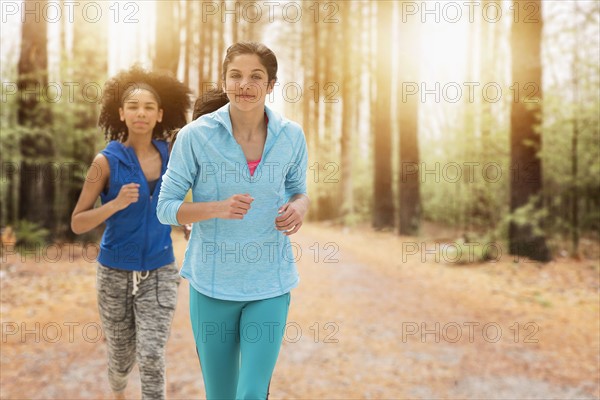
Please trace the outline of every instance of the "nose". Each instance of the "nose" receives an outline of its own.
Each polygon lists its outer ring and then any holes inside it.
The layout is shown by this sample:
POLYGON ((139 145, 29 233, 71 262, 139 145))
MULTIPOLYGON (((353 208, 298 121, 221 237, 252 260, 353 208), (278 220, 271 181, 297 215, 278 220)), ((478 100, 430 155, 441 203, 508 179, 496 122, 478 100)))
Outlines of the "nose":
POLYGON ((243 78, 240 83, 240 88, 242 89, 246 89, 247 85, 248 87, 249 82, 249 78, 243 78))

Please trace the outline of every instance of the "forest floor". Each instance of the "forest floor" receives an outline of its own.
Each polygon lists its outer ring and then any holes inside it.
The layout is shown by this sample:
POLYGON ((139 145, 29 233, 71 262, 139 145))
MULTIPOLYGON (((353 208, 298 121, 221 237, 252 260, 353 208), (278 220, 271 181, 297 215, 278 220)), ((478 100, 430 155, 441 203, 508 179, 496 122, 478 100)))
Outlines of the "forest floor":
MULTIPOLYGON (((292 240, 300 245, 296 254, 302 283, 294 290, 284 341, 271 386, 271 399, 600 399, 600 290, 598 258, 581 260, 561 258, 543 265, 504 254, 495 262, 460 264, 451 262, 449 253, 437 260, 430 250, 440 243, 438 231, 431 229, 420 239, 361 229, 345 229, 324 224, 306 224, 292 240)), ((106 351, 99 323, 95 290, 95 269, 93 247, 86 254, 79 245, 62 246, 22 256, 5 254, 0 270, 2 340, 0 360, 0 399, 94 399, 111 398, 106 373, 106 351)), ((189 322, 187 281, 181 280, 178 305, 167 350, 168 397, 172 399, 204 398, 203 383, 189 322)), ((128 398, 140 398, 139 374, 134 368, 126 392, 128 398)), ((177 256, 181 261, 185 247, 182 232, 173 232, 177 256)))

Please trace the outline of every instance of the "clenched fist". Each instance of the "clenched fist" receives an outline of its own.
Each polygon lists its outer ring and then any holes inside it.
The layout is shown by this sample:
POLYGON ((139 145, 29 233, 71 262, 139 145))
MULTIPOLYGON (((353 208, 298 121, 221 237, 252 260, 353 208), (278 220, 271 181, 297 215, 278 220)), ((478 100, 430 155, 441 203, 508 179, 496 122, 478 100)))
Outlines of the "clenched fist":
POLYGON ((132 203, 137 202, 139 198, 139 184, 135 183, 128 183, 130 184, 123 185, 120 190, 117 196, 114 200, 114 203, 118 210, 122 210, 128 207, 132 203))
POLYGON ((254 199, 248 194, 236 194, 225 200, 219 202, 219 207, 218 214, 220 218, 227 219, 243 219, 249 210, 254 199))

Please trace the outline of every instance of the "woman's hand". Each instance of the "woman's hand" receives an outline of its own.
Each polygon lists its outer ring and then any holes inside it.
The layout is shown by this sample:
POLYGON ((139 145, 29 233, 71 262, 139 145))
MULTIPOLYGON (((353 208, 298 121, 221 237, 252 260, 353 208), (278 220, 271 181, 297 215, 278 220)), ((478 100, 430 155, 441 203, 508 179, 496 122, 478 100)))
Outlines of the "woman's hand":
POLYGON ((181 225, 190 224, 215 218, 228 219, 243 219, 248 212, 254 199, 248 194, 236 194, 225 200, 208 202, 183 202, 179 208, 177 215, 177 222, 181 225))
POLYGON ((185 225, 181 225, 182 230, 184 234, 184 237, 186 241, 189 240, 192 228, 192 224, 183 224, 185 225))
POLYGON ((117 196, 113 201, 115 206, 117 210, 122 210, 128 207, 132 203, 137 202, 139 198, 139 184, 135 183, 130 183, 122 186, 117 196))
MULTIPOLYGON (((108 184, 110 175, 110 169, 108 161, 103 154, 98 154, 94 159, 93 163, 86 176, 80 196, 72 214, 71 223, 71 228, 75 234, 81 234, 89 231, 100 225, 117 212, 120 211, 114 199, 96 208, 94 206, 98 197, 105 189, 108 184)), ((131 203, 124 204, 124 200, 126 196, 122 197, 123 204, 119 204, 123 208, 131 203)))
POLYGON ((248 194, 236 194, 225 200, 219 202, 218 218, 226 219, 243 219, 249 210, 254 199, 248 194))
POLYGON ((283 232, 287 236, 291 235, 297 232, 300 228, 302 226, 304 217, 308 209, 308 198, 303 195, 302 196, 285 204, 278 210, 279 216, 275 219, 276 229, 283 232))

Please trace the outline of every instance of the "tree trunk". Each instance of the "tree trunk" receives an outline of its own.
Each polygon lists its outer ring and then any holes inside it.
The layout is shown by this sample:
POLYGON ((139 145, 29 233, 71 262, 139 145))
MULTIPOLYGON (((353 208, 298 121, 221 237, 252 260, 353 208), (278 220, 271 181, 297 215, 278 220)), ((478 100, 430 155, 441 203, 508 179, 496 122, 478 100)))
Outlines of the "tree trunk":
MULTIPOLYGON (((199 17, 202 22, 198 28, 198 89, 198 95, 201 96, 205 90, 204 85, 205 80, 206 50, 206 45, 205 40, 206 34, 206 30, 205 28, 207 24, 203 20, 204 17, 199 17)), ((201 4, 203 3, 196 3, 196 6, 201 9, 198 11, 198 15, 202 15, 201 4)))
POLYGON ((322 66, 323 72, 323 79, 317 90, 323 91, 323 110, 324 128, 322 132, 321 140, 322 145, 320 146, 321 154, 326 161, 320 164, 319 178, 324 176, 322 188, 324 189, 322 195, 319 199, 319 215, 321 220, 328 220, 337 218, 339 207, 336 206, 337 197, 334 192, 335 188, 327 179, 328 173, 326 166, 331 161, 336 160, 335 155, 336 149, 334 143, 334 133, 332 105, 332 100, 328 95, 331 85, 336 85, 337 81, 333 75, 333 67, 335 62, 336 48, 332 43, 339 43, 336 37, 335 24, 327 23, 320 26, 325 31, 322 36, 324 52, 322 56, 324 62, 322 66))
POLYGON ((393 2, 389 1, 377 1, 377 38, 376 65, 377 71, 376 78, 376 93, 375 108, 372 112, 374 119, 374 201, 373 217, 372 224, 375 229, 382 229, 394 226, 394 208, 392 198, 391 137, 392 122, 391 117, 391 101, 392 61, 390 56, 392 52, 391 42, 392 28, 393 2))
MULTIPOLYGON (((58 144, 64 155, 76 162, 67 167, 69 180, 60 180, 59 192, 67 194, 57 206, 57 214, 60 215, 61 232, 71 238, 76 238, 69 228, 70 215, 78 200, 84 182, 84 178, 81 173, 90 165, 95 153, 95 136, 99 132, 95 129, 98 119, 98 105, 78 95, 74 104, 67 105, 72 113, 72 131, 69 136, 70 145, 68 149, 63 148, 62 142, 58 144)), ((72 49, 70 60, 71 70, 68 80, 79 82, 83 85, 89 82, 104 82, 108 68, 108 26, 105 24, 89 23, 81 13, 76 13, 73 24, 72 49)), ((105 4, 104 13, 109 11, 105 4)))
MULTIPOLYGON (((484 85, 493 81, 494 77, 493 70, 495 57, 494 38, 495 34, 494 29, 497 24, 483 19, 481 21, 482 26, 481 33, 480 57, 481 79, 484 85)), ((491 104, 485 95, 480 101, 482 101, 480 122, 481 121, 481 148, 484 152, 490 139, 492 114, 491 109, 491 104)), ((483 6, 486 10, 492 3, 497 4, 497 1, 488 0, 484 0, 483 6)))
MULTIPOLYGON (((29 128, 28 133, 21 138, 20 143, 22 161, 20 171, 19 199, 18 203, 19 207, 18 213, 19 219, 25 219, 36 223, 48 229, 53 230, 54 181, 50 179, 42 179, 42 172, 51 167, 49 161, 54 157, 54 148, 52 136, 47 133, 51 130, 52 117, 48 105, 41 102, 39 93, 46 88, 48 81, 47 40, 47 25, 45 19, 35 14, 26 14, 22 29, 21 52, 18 65, 18 88, 21 94, 18 100, 18 109, 17 114, 18 124, 29 128)), ((42 10, 46 5, 46 1, 37 2, 42 10)))
POLYGON ((222 78, 223 71, 222 70, 222 61, 224 57, 226 49, 225 48, 225 23, 218 23, 217 36, 218 34, 217 41, 217 61, 216 59, 217 67, 217 81, 222 78))
MULTIPOLYGON (((460 136, 462 144, 458 150, 460 153, 459 157, 468 162, 476 162, 478 155, 482 157, 477 119, 482 126, 479 105, 479 100, 475 103, 466 95, 465 100, 465 127, 460 136)), ((473 217, 476 199, 476 192, 471 174, 471 169, 467 167, 464 178, 454 185, 456 190, 454 197, 457 205, 456 210, 455 228, 468 232, 472 230, 473 217)), ((483 61, 484 56, 489 50, 485 39, 486 31, 486 26, 481 26, 481 34, 478 33, 479 25, 490 24, 479 17, 469 24, 467 35, 468 42, 467 53, 467 74, 466 81, 471 82, 489 82, 483 78, 484 74, 475 72, 478 37, 479 43, 480 66, 483 61)))
POLYGON ((352 36, 353 25, 350 20, 351 11, 350 13, 351 3, 340 3, 341 12, 340 17, 342 21, 346 21, 341 42, 343 46, 340 56, 343 76, 340 88, 340 96, 342 100, 342 122, 340 143, 341 151, 341 183, 342 187, 341 194, 341 206, 340 215, 344 222, 354 213, 353 194, 352 167, 352 150, 353 138, 355 130, 353 124, 353 105, 355 98, 353 89, 355 85, 352 40, 349 40, 352 36))
POLYGON ((251 8, 246 6, 250 3, 253 3, 249 0, 242 0, 240 5, 242 9, 241 13, 243 15, 242 19, 244 19, 243 32, 244 37, 242 41, 257 41, 257 38, 255 37, 256 31, 256 26, 255 15, 250 12, 251 8))
MULTIPOLYGON (((571 68, 572 78, 572 83, 574 94, 574 113, 572 122, 573 126, 571 149, 571 194, 572 198, 571 203, 571 233, 572 247, 571 252, 573 256, 577 256, 579 251, 579 208, 578 163, 578 141, 580 132, 579 121, 579 117, 576 112, 579 102, 579 76, 578 72, 579 58, 579 49, 576 44, 573 48, 573 55, 571 68)), ((574 30, 575 43, 579 43, 579 26, 575 23, 574 30)), ((578 5, 574 1, 574 14, 576 18, 579 13, 578 5)))
MULTIPOLYGON (((399 231, 400 235, 415 235, 419 233, 421 211, 420 192, 420 165, 418 137, 418 100, 416 96, 407 96, 406 100, 399 98, 399 108, 398 113, 400 132, 400 159, 401 167, 399 171, 400 176, 399 183, 399 212, 400 216, 399 231), (412 173, 412 168, 417 168, 417 173, 412 173)), ((414 18, 410 18, 400 25, 400 35, 399 85, 403 82, 419 82, 418 68, 419 40, 418 26, 414 18)), ((400 89, 399 94, 404 92, 400 89)))
MULTIPOLYGON (((214 53, 214 36, 215 16, 210 16, 208 19, 209 23, 204 25, 205 30, 204 41, 203 46, 207 46, 205 48, 207 52, 206 60, 207 64, 206 72, 205 83, 211 84, 215 84, 213 73, 213 68, 215 60, 214 53)), ((218 21, 215 23, 219 23, 218 21)))
MULTIPOLYGON (((510 188, 511 196, 510 207, 511 213, 533 201, 535 210, 542 208, 541 201, 542 178, 541 161, 537 154, 541 147, 541 136, 534 131, 541 124, 541 107, 542 91, 541 82, 542 72, 540 59, 542 26, 541 0, 531 0, 524 5, 519 1, 512 2, 515 8, 520 7, 518 20, 513 22, 511 44, 513 54, 512 59, 512 78, 515 85, 519 85, 519 90, 513 91, 515 98, 512 104, 511 117, 511 179, 510 188), (526 83, 535 85, 537 92, 537 100, 524 95, 526 93, 523 87, 526 83), (531 3, 537 11, 536 15, 529 15, 528 20, 523 16, 531 14, 531 3)), ((550 261, 550 254, 544 236, 534 233, 534 225, 530 222, 522 224, 511 222, 509 230, 510 253, 541 261, 550 261)))
MULTIPOLYGON (((309 141, 308 145, 314 149, 315 153, 313 159, 317 162, 314 164, 316 171, 316 177, 317 183, 320 176, 320 170, 322 166, 320 150, 320 105, 321 99, 320 87, 322 86, 321 77, 321 59, 322 55, 320 41, 319 24, 313 23, 313 41, 314 45, 313 50, 313 57, 312 74, 313 80, 307 89, 311 96, 312 108, 312 119, 311 117, 312 130, 308 137, 309 141)), ((311 213, 316 220, 321 220, 320 200, 323 195, 320 184, 315 185, 314 206, 311 206, 311 213)))
POLYGON ((156 36, 156 52, 154 62, 154 69, 158 71, 167 71, 172 72, 173 76, 177 76, 180 52, 179 23, 177 17, 177 11, 178 1, 167 0, 157 1, 156 36))
MULTIPOLYGON (((18 168, 15 161, 13 161, 8 168, 4 167, 7 181, 7 192, 5 196, 0 196, 1 199, 6 199, 6 215, 3 215, 0 223, 2 226, 7 225, 15 225, 18 219, 18 199, 17 194, 19 179, 18 168)), ((14 160, 14 148, 11 148, 11 155, 10 159, 14 160)), ((6 154, 2 155, 6 157, 6 154)))
MULTIPOLYGON (((302 56, 303 80, 302 111, 303 109, 302 123, 303 129, 305 133, 307 145, 309 150, 309 154, 312 154, 311 138, 314 133, 311 122, 311 108, 312 98, 309 87, 311 86, 310 78, 314 75, 311 69, 312 65, 308 63, 313 59, 310 53, 310 45, 313 39, 312 24, 304 23, 302 26, 303 39, 301 42, 302 56)), ((303 12, 306 13, 307 9, 303 4, 303 12)))
POLYGON ((182 17, 185 18, 185 33, 184 56, 184 72, 183 81, 185 85, 189 87, 190 63, 191 52, 190 52, 192 44, 193 38, 192 24, 191 22, 193 17, 192 14, 192 3, 188 1, 185 4, 185 15, 182 17))
POLYGON ((234 44, 238 42, 240 40, 238 39, 239 33, 239 21, 238 23, 234 17, 233 20, 231 27, 232 39, 232 43, 230 44, 234 44))
MULTIPOLYGON (((51 116, 48 108, 39 101, 41 97, 42 89, 47 87, 48 80, 47 69, 48 65, 47 54, 47 27, 45 19, 34 13, 24 15, 25 20, 22 26, 22 34, 21 51, 18 66, 18 90, 23 94, 18 99, 17 121, 19 125, 40 126, 47 126, 51 121, 51 116)), ((43 9, 48 1, 36 1, 30 0, 24 2, 23 7, 29 7, 25 4, 38 3, 39 9, 43 9)))

